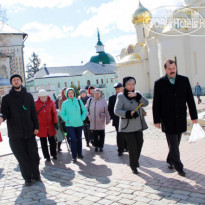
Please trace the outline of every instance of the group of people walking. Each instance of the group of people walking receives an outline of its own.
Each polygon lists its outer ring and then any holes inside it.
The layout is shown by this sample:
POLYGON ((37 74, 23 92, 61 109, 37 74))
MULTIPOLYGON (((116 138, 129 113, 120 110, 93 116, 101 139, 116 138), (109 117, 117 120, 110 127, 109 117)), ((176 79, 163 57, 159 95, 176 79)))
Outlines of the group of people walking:
MULTIPOLYGON (((87 95, 86 90, 81 90, 78 98, 73 88, 64 88, 57 104, 62 122, 61 127, 65 133, 71 145, 72 159, 74 163, 79 159, 83 159, 82 146, 82 129, 84 132, 86 143, 88 147, 92 144, 95 152, 103 152, 105 137, 105 126, 113 120, 112 124, 116 130, 116 138, 118 149, 118 156, 122 156, 126 150, 129 154, 130 168, 134 174, 138 174, 139 160, 143 144, 143 131, 148 128, 145 118, 145 112, 142 108, 148 106, 149 102, 141 93, 135 90, 137 83, 134 77, 124 77, 122 84, 117 82, 114 86, 116 94, 110 97, 108 104, 104 98, 100 89, 90 86, 87 95)), ((58 126, 58 118, 55 104, 50 98, 45 90, 40 90, 38 94, 38 99, 35 104, 32 96, 22 85, 22 79, 20 75, 14 74, 10 79, 12 87, 9 93, 3 97, 0 118, 0 124, 5 120, 7 120, 9 143, 14 154, 19 163, 20 169, 26 185, 30 185, 34 181, 40 181, 39 162, 39 156, 35 136, 39 136, 44 158, 50 162, 50 154, 56 161, 57 157, 57 150, 61 152, 61 143, 56 143, 55 137, 58 126), (48 141, 50 145, 50 153, 48 147, 48 141)), ((197 111, 188 77, 177 75, 177 70, 175 61, 171 60, 167 60, 164 66, 165 76, 156 81, 154 86, 153 105, 153 117, 155 126, 162 129, 166 136, 169 149, 167 159, 168 167, 171 169, 175 168, 179 175, 186 176, 180 158, 179 146, 182 134, 186 129, 187 104, 189 109, 190 115, 193 123, 197 123, 197 111)))

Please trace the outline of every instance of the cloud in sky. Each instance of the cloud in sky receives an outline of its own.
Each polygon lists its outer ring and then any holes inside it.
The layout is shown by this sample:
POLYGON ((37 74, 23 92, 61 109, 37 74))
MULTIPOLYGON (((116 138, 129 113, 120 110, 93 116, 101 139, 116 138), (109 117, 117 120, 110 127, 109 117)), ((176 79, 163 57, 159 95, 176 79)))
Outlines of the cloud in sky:
POLYGON ((61 8, 69 6, 71 6, 75 0, 1 0, 1 2, 0 2, 3 7, 11 7, 22 6, 26 7, 43 8, 55 8, 53 7, 61 8))
MULTIPOLYGON (((91 7, 87 10, 87 14, 88 14, 92 13, 93 15, 91 18, 80 23, 76 29, 73 33, 73 36, 82 36, 89 37, 93 35, 96 31, 96 28, 99 27, 102 32, 103 33, 107 33, 111 31, 113 29, 119 29, 120 31, 129 32, 134 31, 134 27, 131 20, 132 20, 132 15, 138 7, 138 1, 136 0, 114 0, 107 3, 103 3, 100 7, 96 8, 97 7, 91 7)), ((158 0, 159 1, 144 1, 145 3, 149 2, 148 5, 144 5, 145 7, 149 7, 150 9, 154 9, 161 6, 166 6, 167 2, 163 2, 158 0)), ((178 5, 182 4, 183 0, 171 0, 169 5, 178 5)))
POLYGON ((71 26, 65 26, 59 27, 55 25, 51 24, 42 24, 38 22, 31 22, 29 23, 24 25, 21 30, 29 35, 29 41, 32 42, 36 42, 49 41, 53 39, 65 38, 65 37, 69 36, 70 32, 73 31, 73 27, 71 26))
POLYGON ((73 36, 82 36, 89 37, 96 33, 96 28, 99 27, 102 32, 103 33, 107 33, 113 29, 116 28, 122 31, 131 32, 129 31, 134 31, 134 28, 131 21, 131 16, 133 12, 134 14, 135 8, 133 5, 138 5, 136 0, 114 0, 107 3, 103 3, 99 8, 94 7, 90 7, 87 11, 88 14, 92 13, 94 14, 91 18, 80 23, 73 34, 73 36))

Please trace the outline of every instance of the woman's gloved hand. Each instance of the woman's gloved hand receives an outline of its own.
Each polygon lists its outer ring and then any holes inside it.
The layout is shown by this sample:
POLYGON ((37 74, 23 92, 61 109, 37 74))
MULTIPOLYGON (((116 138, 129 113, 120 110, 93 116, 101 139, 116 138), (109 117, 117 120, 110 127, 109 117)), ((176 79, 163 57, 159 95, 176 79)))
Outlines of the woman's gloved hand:
POLYGON ((139 115, 136 111, 133 115, 134 118, 137 118, 139 115))
POLYGON ((133 116, 131 114, 132 111, 126 111, 125 116, 127 119, 131 119, 133 116))

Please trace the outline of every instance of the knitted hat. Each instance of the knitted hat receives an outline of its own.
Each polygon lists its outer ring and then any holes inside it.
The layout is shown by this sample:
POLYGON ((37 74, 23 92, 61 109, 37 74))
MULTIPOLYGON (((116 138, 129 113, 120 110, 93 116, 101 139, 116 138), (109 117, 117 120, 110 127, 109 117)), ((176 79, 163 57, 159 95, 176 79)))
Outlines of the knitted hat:
POLYGON ((12 83, 12 79, 16 77, 20 78, 21 82, 23 81, 21 76, 18 74, 13 74, 12 76, 11 74, 10 81, 11 85, 12 83))
POLYGON ((87 94, 86 90, 85 89, 81 89, 79 92, 79 95, 83 94, 81 93, 86 93, 87 94))
POLYGON ((123 79, 123 87, 125 87, 127 81, 128 81, 132 79, 133 79, 136 85, 136 81, 134 77, 129 76, 124 78, 123 79))
POLYGON ((48 95, 48 94, 46 90, 42 89, 40 91, 39 89, 38 96, 39 97, 49 96, 48 95))

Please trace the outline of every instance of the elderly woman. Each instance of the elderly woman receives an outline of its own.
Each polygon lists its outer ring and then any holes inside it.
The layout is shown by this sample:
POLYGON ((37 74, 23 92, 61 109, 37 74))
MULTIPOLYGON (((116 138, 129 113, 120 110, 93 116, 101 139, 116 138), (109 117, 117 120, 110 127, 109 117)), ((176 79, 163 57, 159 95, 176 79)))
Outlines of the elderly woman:
POLYGON ((144 107, 148 105, 148 100, 144 97, 138 92, 135 91, 136 80, 132 77, 125 77, 123 80, 123 85, 124 89, 123 93, 118 94, 117 99, 115 106, 114 111, 115 114, 120 117, 119 131, 124 133, 124 136, 127 143, 127 146, 129 153, 130 166, 134 174, 138 174, 137 166, 138 168, 139 166, 139 159, 143 143, 143 130, 147 129, 148 127, 145 121, 142 108, 137 106, 139 106, 143 102, 142 107, 144 107))
MULTIPOLYGON (((86 142, 87 146, 88 147, 89 147, 90 137, 89 138, 90 128, 90 123, 87 117, 84 122, 83 129, 86 142)), ((87 94, 86 90, 82 89, 81 89, 79 93, 79 99, 82 100, 82 101, 85 106, 87 102, 89 98, 89 96, 87 94)))
MULTIPOLYGON (((66 94, 66 89, 68 88, 64 87, 61 92, 61 96, 58 102, 58 107, 60 112, 62 105, 62 104, 66 99, 67 101, 66 94)), ((64 132, 67 133, 67 130, 65 126, 65 122, 62 121, 60 117, 59 123, 60 123, 62 127, 64 132)), ((57 143, 58 145, 58 152, 61 152, 62 151, 61 147, 62 141, 57 143)))
POLYGON ((74 164, 76 161, 77 163, 77 158, 82 159, 83 159, 82 150, 82 135, 83 121, 85 120, 86 116, 86 109, 82 101, 76 98, 76 93, 74 89, 73 88, 69 88, 66 90, 66 94, 67 100, 63 102, 60 114, 61 117, 65 122, 67 129, 68 132, 71 139, 71 150, 74 164))
POLYGON ((54 103, 50 98, 47 92, 43 89, 39 91, 38 95, 38 99, 35 103, 39 124, 39 132, 37 136, 40 137, 40 140, 44 158, 46 158, 48 162, 50 160, 50 153, 54 157, 53 158, 53 159, 57 159, 56 146, 56 142, 54 137, 56 134, 56 129, 58 129, 58 124, 56 107, 54 103), (47 140, 49 141, 50 147, 50 151, 49 155, 47 140))
POLYGON ((93 133, 94 139, 95 152, 98 152, 98 148, 100 152, 103 152, 104 141, 105 137, 105 125, 109 124, 110 120, 107 103, 105 99, 103 98, 102 97, 102 93, 100 89, 96 88, 94 91, 94 97, 89 99, 86 104, 86 107, 88 111, 88 117, 90 121, 90 129, 93 133))

